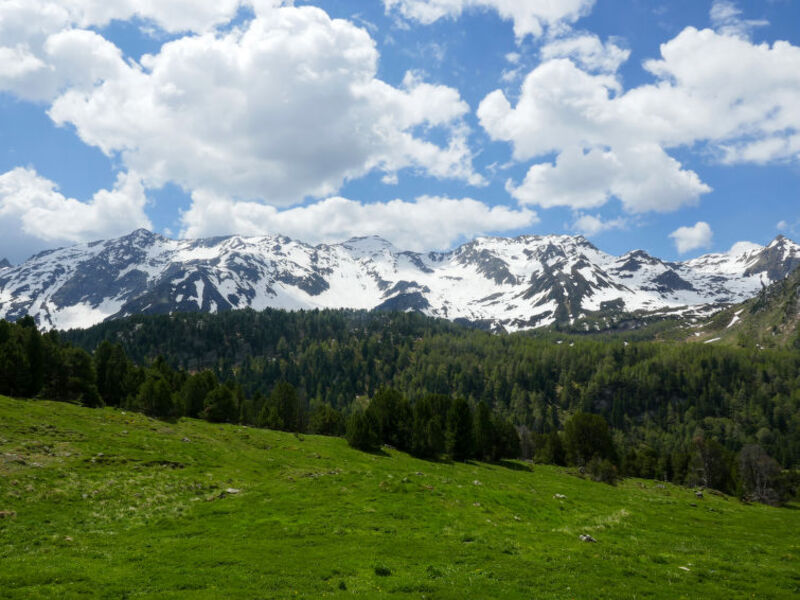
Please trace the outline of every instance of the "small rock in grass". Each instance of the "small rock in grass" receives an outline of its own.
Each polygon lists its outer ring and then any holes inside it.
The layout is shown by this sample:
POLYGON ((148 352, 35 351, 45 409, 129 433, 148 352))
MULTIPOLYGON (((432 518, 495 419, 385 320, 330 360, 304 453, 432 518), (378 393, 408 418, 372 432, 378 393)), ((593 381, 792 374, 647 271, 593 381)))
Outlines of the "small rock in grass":
POLYGON ((474 480, 473 483, 473 485, 479 486, 483 484, 478 480, 474 480))
POLYGON ((182 437, 182 442, 185 443, 189 443, 192 441, 189 438, 185 437, 183 439, 182 437))
POLYGON ((65 541, 70 543, 73 542, 73 538, 70 536, 66 536, 64 539, 65 541))
POLYGON ((566 496, 562 494, 558 493, 557 493, 552 497, 555 499, 563 500, 566 499, 566 496))
POLYGON ((481 506, 480 502, 476 502, 472 504, 474 505, 472 506, 479 507, 481 506))
POLYGON ((597 540, 590 535, 586 534, 581 534, 579 537, 580 540, 584 542, 591 543, 597 543, 597 540))
POLYGON ((228 494, 234 495, 240 493, 240 490, 235 488, 228 488, 224 491, 228 494))
POLYGON ((698 491, 695 492, 695 496, 698 498, 703 498, 703 492, 698 490, 698 491))

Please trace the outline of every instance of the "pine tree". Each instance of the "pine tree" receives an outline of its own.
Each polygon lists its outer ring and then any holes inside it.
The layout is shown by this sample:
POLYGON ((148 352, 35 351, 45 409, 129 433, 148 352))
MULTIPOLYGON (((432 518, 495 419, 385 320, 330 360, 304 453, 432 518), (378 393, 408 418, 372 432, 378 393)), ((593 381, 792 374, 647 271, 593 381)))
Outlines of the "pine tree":
POLYGON ((466 400, 457 397, 452 403, 447 415, 446 436, 446 450, 451 459, 457 461, 464 461, 474 456, 473 424, 472 410, 466 400))
POLYGON ((235 422, 238 416, 238 409, 233 391, 226 385, 219 385, 206 396, 204 409, 202 415, 207 420, 211 422, 224 423, 230 423, 235 422))
POLYGON ((495 434, 490 410, 486 402, 482 401, 477 406, 474 422, 474 453, 477 458, 481 460, 495 460, 495 455, 494 449, 495 443, 495 434))
POLYGON ((360 411, 353 414, 347 422, 346 437, 349 445, 354 448, 365 451, 376 451, 380 446, 380 441, 377 430, 377 425, 372 417, 365 412, 360 411))

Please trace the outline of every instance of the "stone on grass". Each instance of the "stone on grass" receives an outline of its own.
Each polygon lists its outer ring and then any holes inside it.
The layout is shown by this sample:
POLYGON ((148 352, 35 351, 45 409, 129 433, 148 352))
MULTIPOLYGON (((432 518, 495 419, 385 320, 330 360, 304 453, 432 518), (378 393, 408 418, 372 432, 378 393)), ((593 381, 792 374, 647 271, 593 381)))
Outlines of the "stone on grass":
POLYGON ((579 537, 580 540, 584 542, 591 543, 597 543, 597 540, 590 535, 586 534, 581 534, 579 537))
POLYGON ((566 499, 566 496, 562 494, 558 493, 557 493, 552 497, 555 499, 563 500, 566 499))

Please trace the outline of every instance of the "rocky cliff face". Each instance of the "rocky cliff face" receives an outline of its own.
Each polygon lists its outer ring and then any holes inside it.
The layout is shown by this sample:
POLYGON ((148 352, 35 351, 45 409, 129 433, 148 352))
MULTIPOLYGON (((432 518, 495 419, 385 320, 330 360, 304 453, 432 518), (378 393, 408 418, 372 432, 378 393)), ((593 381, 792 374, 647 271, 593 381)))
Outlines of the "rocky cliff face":
POLYGON ((638 249, 618 257, 603 253, 581 236, 522 236, 515 238, 481 237, 448 252, 417 253, 398 250, 380 237, 355 238, 339 244, 313 246, 281 236, 248 237, 234 236, 197 240, 171 240, 142 229, 122 237, 42 253, 17 266, 0 266, 0 317, 13 320, 30 313, 43 328, 87 327, 107 319, 142 313, 167 313, 177 311, 218 311, 249 307, 294 309, 339 308, 412 310, 439 317, 479 322, 510 331, 572 321, 595 311, 650 311, 738 302, 753 296, 765 285, 782 278, 800 265, 800 246, 781 236, 766 247, 740 243, 730 253, 712 254, 681 263, 663 261, 638 249))

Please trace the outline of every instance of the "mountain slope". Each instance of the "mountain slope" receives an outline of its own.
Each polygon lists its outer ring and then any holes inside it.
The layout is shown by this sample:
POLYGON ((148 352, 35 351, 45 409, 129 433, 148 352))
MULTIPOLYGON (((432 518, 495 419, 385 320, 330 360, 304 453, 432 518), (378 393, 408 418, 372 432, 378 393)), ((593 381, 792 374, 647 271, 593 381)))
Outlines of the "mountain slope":
POLYGON ((569 475, 564 469, 545 465, 426 462, 390 449, 377 455, 354 451, 342 439, 307 436, 183 419, 171 424, 115 409, 90 409, 62 403, 0 399, 0 483, 3 487, 0 524, 0 596, 13 599, 95 597, 178 598, 439 598, 443 599, 482 598, 557 598, 793 598, 797 592, 796 556, 800 511, 752 505, 707 493, 699 500, 692 490, 647 480, 627 480, 614 487, 569 475), (598 543, 581 542, 580 534, 590 534, 598 543))
POLYGON ((727 308, 699 327, 693 333, 693 339, 707 343, 733 343, 743 346, 780 347, 793 346, 800 348, 800 270, 796 270, 788 276, 762 289, 754 298, 727 308))
POLYGON ((521 236, 513 239, 482 237, 447 252, 418 253, 399 250, 379 237, 355 238, 339 244, 310 245, 281 236, 246 237, 234 236, 197 240, 171 240, 140 229, 127 236, 41 253, 20 265, 0 270, 0 318, 14 320, 30 313, 43 328, 87 327, 107 319, 130 315, 192 311, 214 312, 245 307, 296 309, 335 308, 413 310, 432 316, 483 323, 510 331, 575 321, 586 314, 607 311, 645 311, 685 309, 713 304, 740 302, 756 294, 764 286, 783 277, 800 263, 800 246, 780 236, 767 247, 750 244, 737 245, 728 253, 708 255, 685 262, 666 262, 638 250, 616 257, 602 252, 580 236, 521 236))

